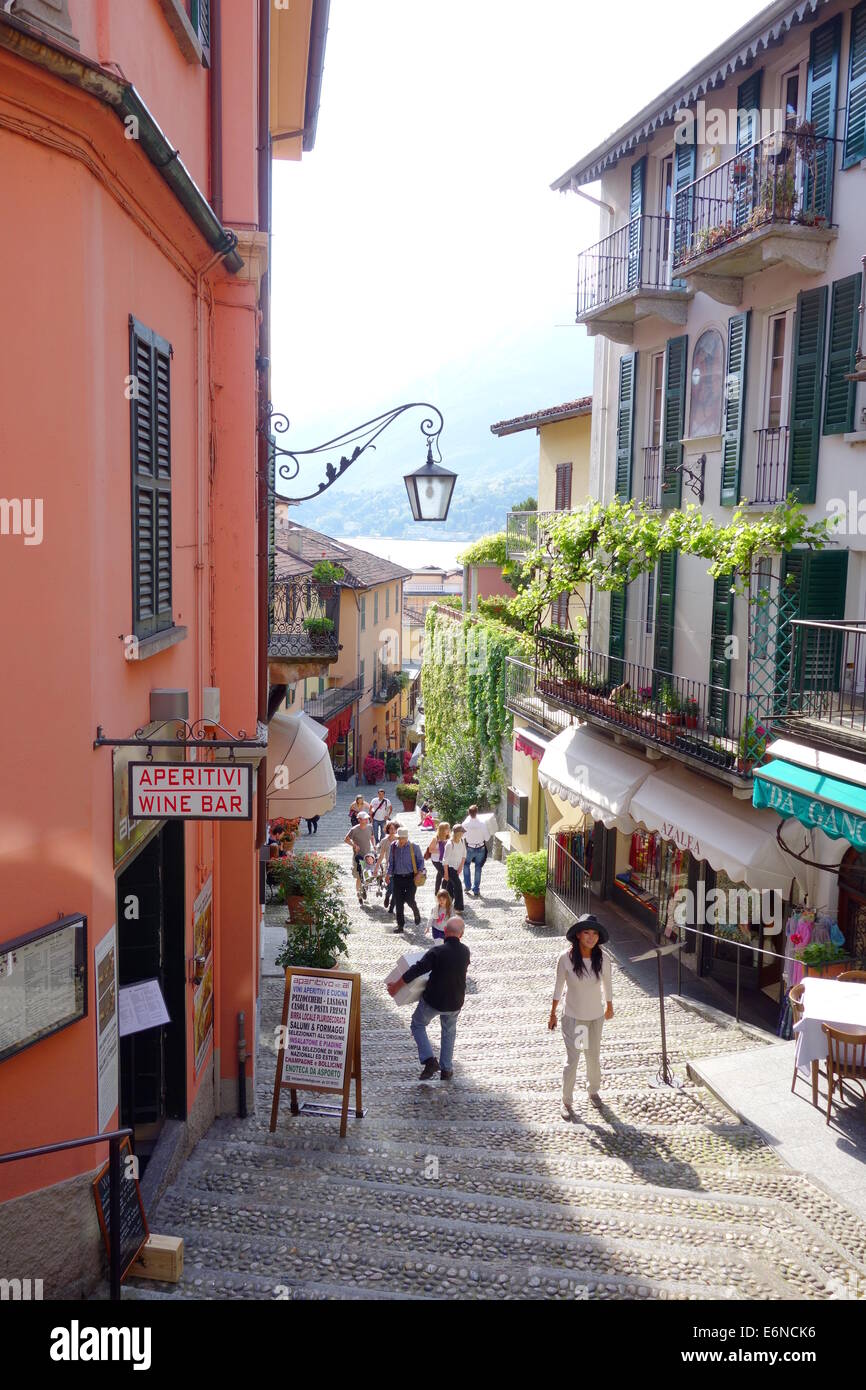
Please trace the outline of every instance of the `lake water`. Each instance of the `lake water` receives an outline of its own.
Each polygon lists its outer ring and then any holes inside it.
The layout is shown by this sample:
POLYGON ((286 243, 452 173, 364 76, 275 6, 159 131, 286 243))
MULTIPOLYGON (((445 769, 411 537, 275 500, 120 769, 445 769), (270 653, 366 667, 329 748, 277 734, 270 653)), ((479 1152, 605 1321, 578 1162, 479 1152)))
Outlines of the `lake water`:
POLYGON ((454 568, 457 564, 457 555, 471 543, 465 540, 457 541, 414 539, 394 539, 387 537, 353 536, 349 538, 340 538, 344 543, 369 552, 408 569, 416 570, 429 565, 435 565, 444 569, 454 568))

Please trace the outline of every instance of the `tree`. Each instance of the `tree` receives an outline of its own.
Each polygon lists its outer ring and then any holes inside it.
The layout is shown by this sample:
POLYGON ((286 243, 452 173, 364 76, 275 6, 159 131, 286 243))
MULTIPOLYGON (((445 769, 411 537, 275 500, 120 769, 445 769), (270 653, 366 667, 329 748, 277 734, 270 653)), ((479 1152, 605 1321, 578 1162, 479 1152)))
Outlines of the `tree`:
POLYGON ((537 499, 531 496, 513 505, 511 510, 517 512, 532 512, 538 509, 537 499))

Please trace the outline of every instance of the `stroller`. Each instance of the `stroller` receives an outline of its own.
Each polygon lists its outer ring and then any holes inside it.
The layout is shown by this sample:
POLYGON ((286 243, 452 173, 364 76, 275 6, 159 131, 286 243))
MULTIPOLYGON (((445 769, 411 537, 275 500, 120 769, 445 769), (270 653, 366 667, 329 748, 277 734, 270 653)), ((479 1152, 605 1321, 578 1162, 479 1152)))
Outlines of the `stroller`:
POLYGON ((374 892, 376 899, 381 899, 384 892, 384 871, 376 854, 371 852, 364 856, 359 863, 360 878, 359 891, 359 902, 367 903, 369 892, 374 892))

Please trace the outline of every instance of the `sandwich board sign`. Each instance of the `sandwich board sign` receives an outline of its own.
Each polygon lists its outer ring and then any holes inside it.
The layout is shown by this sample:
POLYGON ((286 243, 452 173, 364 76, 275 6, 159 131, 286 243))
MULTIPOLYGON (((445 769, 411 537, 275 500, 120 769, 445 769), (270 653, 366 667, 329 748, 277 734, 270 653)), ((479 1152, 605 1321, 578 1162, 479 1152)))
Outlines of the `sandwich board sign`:
POLYGON ((355 1081, 355 1115, 362 1118, 360 1028, 360 974, 355 973, 287 967, 281 1026, 278 1032, 278 1050, 270 1128, 271 1133, 276 1129, 281 1090, 291 1090, 291 1114, 299 1114, 297 1092, 302 1090, 342 1094, 340 1137, 346 1137, 350 1085, 355 1081))

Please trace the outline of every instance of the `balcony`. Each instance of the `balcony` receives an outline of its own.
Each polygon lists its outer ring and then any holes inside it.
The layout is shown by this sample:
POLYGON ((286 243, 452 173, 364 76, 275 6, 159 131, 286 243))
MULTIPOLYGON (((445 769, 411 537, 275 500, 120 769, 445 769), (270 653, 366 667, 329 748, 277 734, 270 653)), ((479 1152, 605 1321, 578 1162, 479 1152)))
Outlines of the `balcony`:
POLYGON ((548 704, 537 688, 535 667, 516 658, 506 657, 505 670, 505 691, 506 705, 509 710, 527 719, 540 728, 556 733, 567 727, 571 721, 569 716, 561 710, 548 704))
POLYGON ((524 560, 539 543, 544 544, 549 519, 563 514, 562 511, 546 511, 524 512, 512 511, 507 514, 506 531, 506 555, 508 560, 524 560))
POLYGON ((374 676, 372 694, 372 702, 376 704, 387 704, 401 693, 404 683, 401 671, 382 662, 377 659, 374 668, 374 676))
POLYGON ((274 580, 270 587, 269 600, 269 637, 268 654, 271 661, 296 662, 326 665, 336 660, 339 653, 339 624, 340 586, 336 585, 324 596, 318 585, 307 576, 274 580), (326 629, 329 622, 333 628, 326 629))
POLYGON ((355 702, 364 694, 365 686, 359 677, 350 683, 332 687, 304 701, 304 710, 311 717, 321 722, 326 722, 355 702))
POLYGON ((693 291, 703 291, 721 303, 741 304, 744 277, 775 265, 783 265, 801 274, 820 275, 827 267, 829 244, 837 234, 831 223, 832 209, 834 140, 791 131, 774 133, 746 148, 686 186, 675 197, 673 270, 693 291))
POLYGON ((672 220, 669 216, 641 214, 581 254, 578 263, 577 322, 585 325, 590 336, 600 334, 621 343, 632 343, 635 322, 654 315, 679 325, 686 323, 688 302, 694 292, 671 277, 671 242, 672 220))
POLYGON ((753 506, 773 506, 786 500, 789 432, 786 425, 773 428, 766 428, 755 431, 756 447, 756 462, 754 486, 749 493, 749 500, 753 506))
POLYGON ((643 475, 642 502, 652 508, 658 510, 661 506, 661 446, 646 446, 643 451, 644 468, 643 475))
POLYGON ((766 736, 756 716, 756 706, 749 695, 596 652, 579 643, 539 637, 536 647, 536 693, 546 702, 615 732, 624 732, 686 761, 693 760, 740 778, 750 777, 766 746, 766 736))
POLYGON ((791 623, 793 639, 789 670, 788 690, 783 713, 778 717, 788 730, 810 741, 831 746, 856 747, 861 754, 866 744, 866 619, 837 621, 794 619, 791 623))

